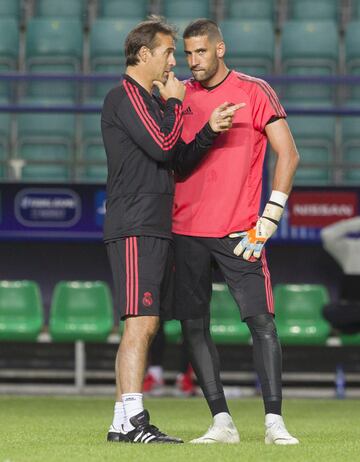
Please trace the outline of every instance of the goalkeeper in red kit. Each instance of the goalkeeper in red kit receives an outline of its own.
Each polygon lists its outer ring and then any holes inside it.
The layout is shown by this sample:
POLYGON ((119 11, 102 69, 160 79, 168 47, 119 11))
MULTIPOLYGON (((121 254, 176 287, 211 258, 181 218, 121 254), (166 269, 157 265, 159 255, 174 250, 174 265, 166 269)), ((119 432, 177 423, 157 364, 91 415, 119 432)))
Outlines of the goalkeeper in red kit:
POLYGON ((239 443, 239 435, 230 415, 220 378, 218 354, 210 334, 211 260, 215 259, 234 298, 238 304, 242 321, 247 323, 252 336, 255 368, 260 379, 265 410, 265 444, 297 444, 298 440, 287 431, 282 417, 281 348, 276 331, 271 283, 265 255, 264 245, 276 230, 288 197, 299 158, 295 145, 286 121, 286 114, 274 91, 265 81, 228 69, 224 61, 225 47, 220 29, 212 20, 200 19, 190 23, 184 32, 184 50, 193 78, 186 82, 186 94, 183 104, 184 123, 183 136, 185 142, 190 142, 208 119, 213 109, 223 101, 231 103, 244 102, 246 106, 235 114, 231 131, 219 135, 203 162, 191 174, 177 178, 173 215, 173 230, 175 242, 176 280, 176 318, 181 320, 183 332, 193 367, 213 417, 213 423, 204 435, 191 442, 196 443, 239 443), (262 184, 262 172, 268 140, 276 156, 272 193, 261 217, 259 213, 262 184))

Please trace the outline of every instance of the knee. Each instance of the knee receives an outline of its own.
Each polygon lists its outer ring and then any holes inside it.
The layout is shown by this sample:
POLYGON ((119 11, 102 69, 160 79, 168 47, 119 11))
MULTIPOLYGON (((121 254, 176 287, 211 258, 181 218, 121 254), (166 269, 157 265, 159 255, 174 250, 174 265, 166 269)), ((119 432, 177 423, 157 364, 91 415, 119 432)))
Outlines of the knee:
POLYGON ((207 328, 206 324, 203 318, 198 319, 193 319, 181 321, 182 330, 183 336, 187 343, 193 343, 197 342, 200 337, 204 337, 204 333, 207 328))
POLYGON ((277 338, 277 332, 276 327, 273 316, 270 314, 260 314, 262 315, 257 315, 246 319, 246 322, 252 335, 256 335, 263 338, 277 338))
POLYGON ((155 316, 143 316, 139 317, 130 317, 125 320, 125 327, 123 336, 129 339, 134 339, 138 342, 145 343, 151 343, 157 332, 159 328, 159 317, 155 316))

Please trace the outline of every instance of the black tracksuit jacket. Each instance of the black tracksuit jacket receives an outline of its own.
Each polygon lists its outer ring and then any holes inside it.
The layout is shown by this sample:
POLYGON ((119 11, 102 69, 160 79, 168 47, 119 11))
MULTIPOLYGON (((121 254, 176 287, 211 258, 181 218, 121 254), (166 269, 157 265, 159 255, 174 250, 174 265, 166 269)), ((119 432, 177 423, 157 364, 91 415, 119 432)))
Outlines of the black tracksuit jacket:
POLYGON ((104 101, 101 120, 101 129, 107 157, 108 169, 106 210, 104 230, 104 241, 108 242, 127 236, 152 236, 171 239, 172 208, 174 191, 174 174, 184 177, 197 165, 210 147, 217 135, 207 123, 191 143, 186 144, 180 139, 183 121, 181 100, 170 98, 164 103, 149 93, 129 76, 125 75, 122 84, 109 92, 104 101))

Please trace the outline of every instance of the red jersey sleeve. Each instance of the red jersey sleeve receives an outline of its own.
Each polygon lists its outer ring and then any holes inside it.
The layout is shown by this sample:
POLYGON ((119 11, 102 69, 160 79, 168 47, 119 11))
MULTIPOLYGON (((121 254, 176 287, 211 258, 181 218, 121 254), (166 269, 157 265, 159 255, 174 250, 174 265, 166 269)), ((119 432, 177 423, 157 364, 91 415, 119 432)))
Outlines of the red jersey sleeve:
POLYGON ((263 132, 270 119, 274 117, 282 118, 286 118, 286 113, 279 100, 275 92, 269 84, 263 80, 257 79, 256 83, 254 83, 252 102, 253 125, 256 130, 263 132))

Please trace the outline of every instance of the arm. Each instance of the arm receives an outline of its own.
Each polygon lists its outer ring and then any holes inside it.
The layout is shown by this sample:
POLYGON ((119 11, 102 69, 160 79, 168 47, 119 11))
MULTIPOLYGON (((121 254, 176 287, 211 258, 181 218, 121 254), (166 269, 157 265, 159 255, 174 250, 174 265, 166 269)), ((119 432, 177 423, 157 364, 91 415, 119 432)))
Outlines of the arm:
POLYGON ((132 139, 145 153, 158 162, 168 162, 175 151, 176 144, 181 134, 183 122, 182 109, 182 105, 181 101, 175 98, 169 98, 165 103, 163 117, 160 123, 153 110, 148 108, 137 87, 128 81, 124 81, 124 87, 128 97, 124 97, 116 111, 114 123, 124 129, 132 139))
POLYGON ((199 164, 211 147, 214 141, 220 133, 227 131, 231 128, 235 112, 239 109, 245 106, 245 103, 231 104, 233 103, 224 102, 212 112, 209 121, 196 135, 194 140, 187 144, 180 140, 177 145, 177 150, 172 163, 172 167, 177 175, 183 178, 190 174, 193 169, 199 164))
POLYGON ((242 237, 240 243, 235 247, 234 252, 238 256, 242 254, 244 259, 249 260, 252 256, 256 258, 260 258, 261 252, 267 240, 273 235, 277 228, 283 212, 287 199, 292 187, 293 178, 299 161, 299 156, 292 136, 286 121, 282 118, 265 126, 265 132, 277 159, 275 167, 273 182, 273 189, 269 200, 265 207, 263 214, 258 220, 254 228, 242 233, 233 233, 229 237, 242 237))

